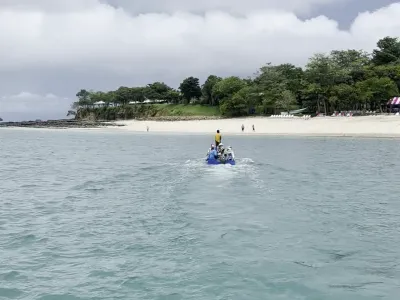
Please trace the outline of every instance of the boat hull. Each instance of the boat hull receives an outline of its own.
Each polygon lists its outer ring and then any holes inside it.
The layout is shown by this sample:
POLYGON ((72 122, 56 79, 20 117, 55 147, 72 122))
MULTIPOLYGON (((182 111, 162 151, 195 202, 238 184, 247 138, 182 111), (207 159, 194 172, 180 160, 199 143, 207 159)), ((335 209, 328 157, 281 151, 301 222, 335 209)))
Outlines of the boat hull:
POLYGON ((234 165, 236 164, 234 160, 230 160, 223 162, 219 160, 215 159, 207 159, 207 164, 212 165, 218 165, 225 164, 234 165))

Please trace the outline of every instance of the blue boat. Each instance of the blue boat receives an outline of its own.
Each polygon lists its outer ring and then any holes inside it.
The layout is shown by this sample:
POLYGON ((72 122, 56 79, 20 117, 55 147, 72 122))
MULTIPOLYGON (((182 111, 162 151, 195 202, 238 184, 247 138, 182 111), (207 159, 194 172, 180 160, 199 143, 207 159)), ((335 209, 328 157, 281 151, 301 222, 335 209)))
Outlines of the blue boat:
POLYGON ((223 164, 236 165, 235 160, 232 159, 225 161, 217 159, 207 159, 206 158, 207 164, 212 165, 218 165, 223 164))
POLYGON ((218 165, 225 164, 234 165, 236 164, 235 159, 234 153, 232 149, 230 146, 225 149, 224 149, 222 144, 219 145, 223 148, 219 148, 219 156, 220 157, 216 158, 209 159, 209 154, 211 150, 211 147, 209 150, 206 156, 206 160, 207 164, 212 165, 218 165))

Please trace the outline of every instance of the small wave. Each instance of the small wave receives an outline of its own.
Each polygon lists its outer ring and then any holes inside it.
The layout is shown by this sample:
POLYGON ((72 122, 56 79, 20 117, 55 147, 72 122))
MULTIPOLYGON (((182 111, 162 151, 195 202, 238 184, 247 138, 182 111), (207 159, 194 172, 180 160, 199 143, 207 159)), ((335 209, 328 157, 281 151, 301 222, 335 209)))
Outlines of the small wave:
POLYGON ((377 281, 378 282, 366 282, 355 284, 334 284, 328 285, 332 288, 335 288, 353 290, 357 290, 363 288, 368 285, 375 285, 384 283, 385 282, 381 282, 377 281))
POLYGON ((137 284, 136 282, 141 278, 138 276, 131 276, 125 279, 120 283, 120 287, 125 287, 132 288, 136 286, 137 284))
POLYGON ((40 300, 80 300, 84 298, 77 297, 73 295, 69 294, 50 294, 46 295, 42 295, 39 299, 40 300))
POLYGON ((328 262, 335 262, 339 261, 344 260, 359 253, 359 251, 350 251, 344 252, 337 250, 321 249, 314 247, 313 247, 315 250, 323 254, 328 256, 328 262))
POLYGON ((110 183, 109 180, 101 179, 103 180, 96 181, 90 180, 78 185, 73 186, 71 189, 72 190, 82 191, 95 192, 99 192, 105 190, 104 185, 110 183))
POLYGON ((6 248, 10 249, 14 249, 26 246, 35 242, 39 240, 38 239, 34 234, 29 234, 21 236, 20 236, 13 239, 6 247, 6 248))
POLYGON ((153 171, 160 167, 159 165, 153 165, 151 166, 144 166, 137 168, 141 171, 153 171))
POLYGON ((23 184, 25 185, 21 185, 20 188, 28 188, 26 189, 31 188, 35 188, 40 187, 38 185, 34 184, 23 184))
POLYGON ((315 268, 318 266, 315 266, 315 265, 304 262, 298 261, 294 261, 295 264, 305 267, 310 268, 315 268))
POLYGON ((9 280, 11 281, 16 279, 16 278, 20 277, 20 273, 16 271, 11 271, 6 273, 0 274, 0 280, 9 280))
POLYGON ((128 178, 131 178, 132 176, 132 174, 130 173, 119 173, 115 175, 114 174, 114 178, 120 180, 128 178))
POLYGON ((113 271, 97 270, 95 270, 90 272, 89 277, 97 277, 102 278, 111 277, 115 277, 116 273, 113 271))
POLYGON ((103 188, 87 188, 83 190, 91 192, 98 192, 106 190, 103 188))
POLYGON ((186 160, 185 165, 187 167, 203 167, 207 165, 205 161, 205 159, 188 159, 190 160, 186 160))
POLYGON ((22 291, 18 289, 12 288, 0 288, 0 298, 8 298, 10 299, 17 298, 22 295, 22 291))
POLYGON ((72 189, 77 190, 83 190, 99 183, 91 180, 87 180, 89 181, 86 181, 81 184, 79 184, 73 187, 72 189))
POLYGON ((252 159, 250 158, 240 158, 242 159, 238 159, 236 160, 242 163, 253 164, 256 162, 252 159))

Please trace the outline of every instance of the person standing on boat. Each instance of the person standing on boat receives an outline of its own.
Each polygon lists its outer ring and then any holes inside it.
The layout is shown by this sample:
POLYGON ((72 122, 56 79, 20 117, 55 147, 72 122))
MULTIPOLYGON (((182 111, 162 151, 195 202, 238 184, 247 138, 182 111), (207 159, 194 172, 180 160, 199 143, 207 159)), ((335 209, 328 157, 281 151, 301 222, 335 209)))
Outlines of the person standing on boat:
POLYGON ((217 132, 215 136, 215 146, 218 147, 221 142, 222 138, 219 130, 217 130, 217 132))

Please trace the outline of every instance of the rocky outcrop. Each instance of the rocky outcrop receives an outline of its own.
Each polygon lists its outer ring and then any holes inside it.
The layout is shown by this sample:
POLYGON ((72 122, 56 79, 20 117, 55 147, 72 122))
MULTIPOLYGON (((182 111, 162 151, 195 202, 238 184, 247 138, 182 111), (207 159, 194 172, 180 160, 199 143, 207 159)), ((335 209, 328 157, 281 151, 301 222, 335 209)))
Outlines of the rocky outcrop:
POLYGON ((83 121, 66 119, 64 120, 54 120, 42 121, 38 120, 34 121, 10 122, 4 122, 0 123, 0 127, 19 127, 40 128, 57 128, 61 129, 66 128, 95 128, 107 126, 125 126, 123 125, 117 124, 110 122, 99 122, 83 121))

